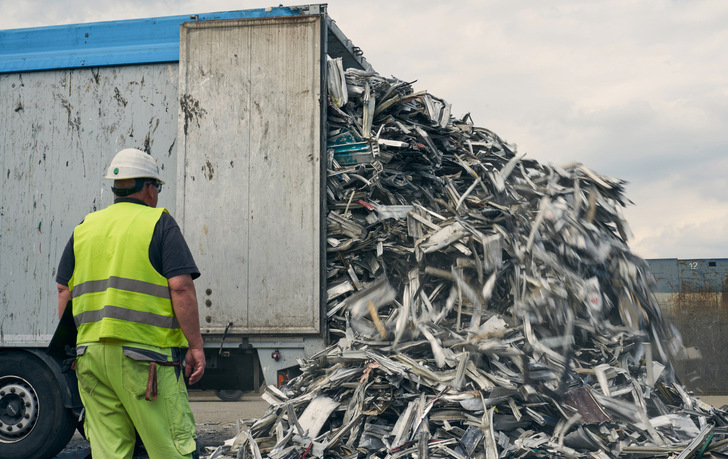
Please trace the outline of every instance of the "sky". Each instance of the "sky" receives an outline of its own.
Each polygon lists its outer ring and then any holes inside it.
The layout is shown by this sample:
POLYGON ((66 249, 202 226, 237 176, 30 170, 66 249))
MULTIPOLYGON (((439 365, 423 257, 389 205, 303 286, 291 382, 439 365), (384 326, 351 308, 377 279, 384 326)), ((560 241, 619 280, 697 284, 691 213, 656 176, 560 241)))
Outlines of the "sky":
MULTIPOLYGON (((379 74, 416 82, 414 86, 450 102, 455 117, 470 113, 476 125, 491 129, 530 158, 557 165, 577 161, 602 174, 627 180, 626 196, 634 203, 623 211, 633 235, 629 242, 632 251, 643 258, 728 258, 728 2, 721 0, 695 0, 491 1, 330 0, 328 13, 379 74)), ((271 1, 183 0, 0 0, 0 29, 17 28, 258 8, 279 5, 271 1)))

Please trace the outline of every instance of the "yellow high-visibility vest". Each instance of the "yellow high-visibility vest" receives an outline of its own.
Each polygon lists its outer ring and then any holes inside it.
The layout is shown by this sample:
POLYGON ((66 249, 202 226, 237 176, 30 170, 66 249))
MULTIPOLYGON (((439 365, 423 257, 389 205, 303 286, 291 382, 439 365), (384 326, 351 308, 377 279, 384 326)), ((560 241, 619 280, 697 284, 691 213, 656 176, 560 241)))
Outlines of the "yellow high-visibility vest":
POLYGON ((95 342, 105 338, 119 339, 162 347, 188 347, 187 343, 173 310, 167 279, 155 270, 149 259, 149 248, 155 226, 166 209, 125 202, 121 202, 90 214, 74 229, 74 243, 75 267, 68 286, 72 296, 73 314, 78 331, 77 344, 95 342))

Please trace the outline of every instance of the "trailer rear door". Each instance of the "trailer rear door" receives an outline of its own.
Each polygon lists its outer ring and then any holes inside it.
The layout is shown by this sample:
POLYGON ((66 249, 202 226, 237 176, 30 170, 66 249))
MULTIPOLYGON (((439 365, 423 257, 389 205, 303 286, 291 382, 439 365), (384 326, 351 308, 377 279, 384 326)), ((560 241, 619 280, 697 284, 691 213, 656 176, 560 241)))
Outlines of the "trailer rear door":
POLYGON ((203 333, 222 333, 231 322, 230 332, 249 334, 282 334, 321 333, 321 207, 322 169, 321 146, 322 112, 322 16, 298 16, 278 18, 193 22, 181 25, 180 55, 177 217, 203 276, 196 282, 203 333))

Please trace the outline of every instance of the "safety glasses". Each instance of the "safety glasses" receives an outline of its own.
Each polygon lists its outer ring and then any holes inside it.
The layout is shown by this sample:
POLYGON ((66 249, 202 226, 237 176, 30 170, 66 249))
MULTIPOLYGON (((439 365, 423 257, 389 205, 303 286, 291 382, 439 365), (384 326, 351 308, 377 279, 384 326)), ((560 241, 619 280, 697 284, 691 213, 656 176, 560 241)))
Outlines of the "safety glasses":
POLYGON ((157 188, 158 192, 161 192, 162 188, 162 184, 158 182, 155 181, 155 182, 150 181, 145 183, 149 184, 157 188))

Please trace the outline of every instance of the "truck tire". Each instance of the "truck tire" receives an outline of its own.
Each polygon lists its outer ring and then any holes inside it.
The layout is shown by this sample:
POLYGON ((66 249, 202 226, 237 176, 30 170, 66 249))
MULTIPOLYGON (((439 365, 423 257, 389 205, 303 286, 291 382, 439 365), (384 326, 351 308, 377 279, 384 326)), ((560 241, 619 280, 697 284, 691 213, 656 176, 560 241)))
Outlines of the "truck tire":
POLYGON ((215 390, 217 397, 224 401, 236 401, 240 399, 244 394, 244 392, 240 390, 215 390))
POLYGON ((41 459, 53 457, 66 446, 73 435, 78 422, 73 412, 64 406, 60 388, 50 369, 40 360, 28 353, 20 352, 0 352, 0 457, 6 459, 41 459))

